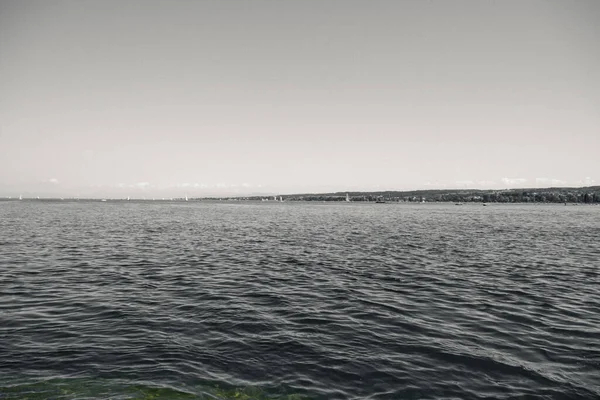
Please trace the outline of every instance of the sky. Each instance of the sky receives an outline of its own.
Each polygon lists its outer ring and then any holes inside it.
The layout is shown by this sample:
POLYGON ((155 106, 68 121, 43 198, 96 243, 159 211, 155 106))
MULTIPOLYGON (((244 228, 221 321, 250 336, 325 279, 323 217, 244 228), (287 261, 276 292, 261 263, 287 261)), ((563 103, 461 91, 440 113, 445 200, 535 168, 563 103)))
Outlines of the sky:
POLYGON ((328 191, 439 188, 494 188, 599 185, 600 177, 600 1, 372 0, 267 1, 99 0, 0 0, 0 196, 37 195, 117 195, 293 193, 328 191))

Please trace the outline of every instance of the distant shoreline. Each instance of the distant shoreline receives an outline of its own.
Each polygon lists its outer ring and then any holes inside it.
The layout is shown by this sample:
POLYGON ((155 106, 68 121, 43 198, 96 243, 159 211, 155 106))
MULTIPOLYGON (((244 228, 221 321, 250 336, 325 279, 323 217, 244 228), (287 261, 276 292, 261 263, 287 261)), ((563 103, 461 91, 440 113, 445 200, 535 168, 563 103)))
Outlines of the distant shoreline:
POLYGON ((591 187, 569 188, 536 188, 493 190, 486 190, 466 189, 462 190, 450 189, 403 191, 361 192, 344 192, 317 194, 305 194, 282 196, 291 200, 320 201, 346 201, 347 197, 352 201, 364 201, 368 202, 375 201, 420 203, 424 202, 449 203, 561 203, 594 204, 600 203, 600 185, 591 187))
MULTIPOLYGON (((131 201, 213 201, 223 200, 234 201, 267 201, 272 202, 299 201, 352 202, 419 203, 521 203, 525 204, 532 203, 600 204, 600 186, 590 186, 592 187, 568 188, 536 188, 496 190, 452 189, 397 191, 347 192, 267 195, 239 196, 222 196, 190 197, 186 200, 186 197, 152 198, 132 198, 131 201)), ((114 201, 127 202, 127 198, 108 197, 104 198, 48 197, 24 197, 20 200, 18 197, 0 197, 0 201, 114 201)))

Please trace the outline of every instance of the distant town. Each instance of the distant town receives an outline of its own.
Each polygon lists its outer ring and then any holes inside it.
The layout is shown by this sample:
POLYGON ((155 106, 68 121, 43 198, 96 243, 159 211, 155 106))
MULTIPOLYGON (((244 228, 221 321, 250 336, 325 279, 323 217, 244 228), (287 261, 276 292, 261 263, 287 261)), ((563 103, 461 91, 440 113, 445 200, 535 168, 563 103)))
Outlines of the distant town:
POLYGON ((469 203, 550 203, 600 204, 600 186, 589 186, 591 187, 567 188, 546 188, 491 190, 459 189, 429 190, 399 191, 350 192, 317 193, 295 194, 280 194, 243 196, 177 197, 102 198, 66 197, 62 198, 26 197, 22 196, 14 197, 2 197, 0 200, 42 200, 46 201, 67 200, 122 201, 136 200, 175 201, 212 201, 216 200, 239 201, 269 201, 274 202, 297 201, 344 202, 367 202, 386 203, 391 202, 423 203, 440 202, 469 203))

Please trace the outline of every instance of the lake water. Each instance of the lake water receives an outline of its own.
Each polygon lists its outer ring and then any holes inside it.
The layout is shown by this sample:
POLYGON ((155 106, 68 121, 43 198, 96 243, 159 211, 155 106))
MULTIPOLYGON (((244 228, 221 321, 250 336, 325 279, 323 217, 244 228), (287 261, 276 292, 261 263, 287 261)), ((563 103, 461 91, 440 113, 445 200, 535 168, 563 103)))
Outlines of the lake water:
POLYGON ((313 399, 520 398, 598 398, 600 393, 600 206, 528 205, 379 204, 335 203, 2 201, 0 205, 0 399, 163 398, 313 399))

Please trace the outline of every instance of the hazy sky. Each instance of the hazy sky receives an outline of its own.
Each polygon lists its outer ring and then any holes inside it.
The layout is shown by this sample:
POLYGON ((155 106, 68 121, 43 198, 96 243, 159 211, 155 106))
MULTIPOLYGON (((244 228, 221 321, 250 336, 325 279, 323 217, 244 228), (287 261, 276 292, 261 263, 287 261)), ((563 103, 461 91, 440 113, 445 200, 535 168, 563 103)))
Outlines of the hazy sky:
POLYGON ((599 184, 600 177, 600 1, 488 1, 482 0, 298 1, 175 1, 125 0, 105 1, 0 0, 0 195, 18 195, 19 191, 64 193, 96 191, 156 191, 167 188, 250 192, 441 187, 497 187, 599 184))

